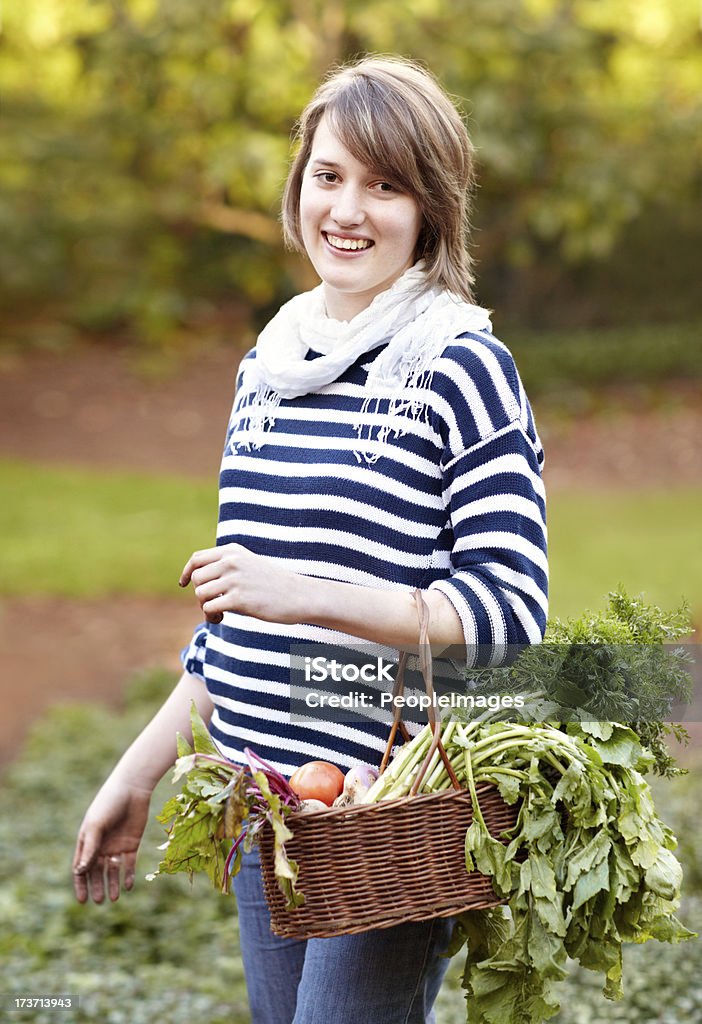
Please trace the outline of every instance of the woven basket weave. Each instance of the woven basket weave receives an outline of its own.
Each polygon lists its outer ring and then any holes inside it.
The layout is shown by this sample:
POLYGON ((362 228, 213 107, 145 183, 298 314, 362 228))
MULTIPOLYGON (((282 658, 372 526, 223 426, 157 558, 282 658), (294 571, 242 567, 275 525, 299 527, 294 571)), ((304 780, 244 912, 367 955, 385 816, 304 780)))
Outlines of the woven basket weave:
MULTIPOLYGON (((305 905, 288 911, 273 870, 273 831, 266 827, 261 838, 261 856, 265 894, 270 909, 272 931, 279 936, 299 938, 327 937, 389 927, 401 923, 454 915, 462 911, 491 907, 498 903, 488 876, 465 870, 464 835, 472 820, 472 801, 467 791, 446 790, 440 793, 405 797, 401 799, 307 814, 291 814, 286 820, 295 837, 286 843, 287 854, 299 864, 298 888, 305 896, 305 905)), ((496 835, 515 824, 518 807, 505 804, 494 786, 483 784, 477 790, 481 810, 491 834, 496 835)))
MULTIPOLYGON (((455 788, 429 794, 410 795, 399 799, 311 813, 291 813, 285 820, 294 837, 285 844, 288 857, 298 863, 299 873, 296 888, 306 897, 303 906, 288 910, 274 873, 274 839, 271 827, 266 825, 260 837, 262 871, 265 894, 270 911, 272 931, 279 936, 293 938, 328 937, 390 927, 402 923, 449 916, 471 909, 482 909, 502 903, 495 894, 489 877, 465 868, 465 834, 474 817, 470 794, 458 784, 439 739, 440 723, 429 711, 435 739, 412 787, 416 792, 435 749, 444 760, 455 788)), ((516 824, 519 805, 506 805, 495 786, 484 783, 476 787, 480 808, 488 830, 496 837, 516 824)), ((420 663, 428 695, 433 695, 431 659, 428 642, 428 611, 419 590, 414 593, 420 619, 420 663)), ((408 739, 397 711, 380 770, 385 768, 398 729, 408 739)), ((401 655, 394 692, 402 693, 406 656, 401 655)))

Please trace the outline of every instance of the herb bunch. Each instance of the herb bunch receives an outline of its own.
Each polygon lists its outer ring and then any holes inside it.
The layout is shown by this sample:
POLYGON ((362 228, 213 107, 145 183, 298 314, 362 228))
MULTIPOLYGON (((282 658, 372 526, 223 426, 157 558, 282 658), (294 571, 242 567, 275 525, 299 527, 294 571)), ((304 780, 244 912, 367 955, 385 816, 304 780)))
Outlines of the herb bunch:
POLYGON ((609 593, 606 610, 594 613, 587 612, 575 619, 549 621, 544 643, 525 647, 512 664, 494 669, 470 670, 471 680, 480 692, 522 694, 527 699, 519 718, 537 720, 545 715, 559 721, 615 721, 629 725, 652 756, 651 771, 669 777, 681 772, 667 745, 668 736, 686 742, 689 737, 683 726, 669 721, 674 705, 691 701, 690 653, 682 646, 673 646, 671 642, 692 633, 689 608, 685 603, 670 612, 631 597, 621 587, 609 593))

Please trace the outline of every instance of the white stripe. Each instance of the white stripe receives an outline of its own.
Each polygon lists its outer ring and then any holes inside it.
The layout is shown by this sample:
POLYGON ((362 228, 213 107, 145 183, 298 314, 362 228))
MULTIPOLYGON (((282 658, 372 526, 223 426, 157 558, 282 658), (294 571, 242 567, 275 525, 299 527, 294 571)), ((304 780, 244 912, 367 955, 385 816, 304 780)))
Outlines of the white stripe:
POLYGON ((455 528, 466 519, 478 517, 485 514, 505 512, 517 514, 523 518, 531 520, 543 528, 543 520, 540 511, 533 501, 521 495, 506 493, 499 493, 474 500, 456 509, 452 516, 452 521, 455 528))
MULTIPOLYGON (((536 494, 545 499, 545 494, 542 481, 539 475, 532 470, 524 455, 513 453, 509 453, 494 458, 469 470, 454 478, 453 482, 447 489, 447 494, 452 498, 467 488, 477 483, 500 473, 515 473, 524 477, 529 480, 536 494)), ((463 454, 473 455, 472 451, 463 454)))
MULTIPOLYGON (((330 723, 320 718, 289 711, 280 711, 274 708, 258 706, 249 702, 218 695, 214 699, 218 707, 222 707, 236 714, 322 732, 328 733, 330 723)), ((362 728, 338 722, 334 724, 335 733, 339 738, 363 745, 367 737, 367 732, 362 728)), ((368 707, 355 712, 360 717, 391 726, 391 717, 389 712, 378 707, 368 707)), ((288 687, 288 693, 284 695, 302 704, 306 693, 310 692, 309 688, 288 687)), ((241 690, 241 687, 232 686, 231 691, 241 690)), ((257 694, 243 690, 252 698, 257 694)))
MULTIPOLYGON (((347 496, 322 493, 309 493, 293 494, 269 492, 261 489, 241 487, 223 487, 220 491, 220 504, 235 504, 243 503, 257 505, 260 511, 261 519, 265 518, 265 511, 267 507, 295 510, 330 511, 352 516, 406 533, 410 525, 414 536, 435 537, 438 531, 435 526, 391 513, 385 509, 347 496)), ((425 501, 423 508, 428 507, 425 501)))
POLYGON ((480 436, 484 436, 493 432, 494 425, 475 382, 466 372, 464 368, 453 359, 439 358, 434 365, 434 374, 440 373, 457 385, 475 421, 480 436))
MULTIPOLYGON (((447 446, 449 450, 462 450, 465 446, 464 439, 458 421, 455 408, 441 395, 437 393, 433 395, 433 408, 438 416, 445 422, 448 430, 447 446)), ((443 448, 443 441, 440 446, 443 448)))
POLYGON ((547 615, 548 609, 548 599, 532 577, 499 563, 484 563, 483 568, 498 578, 514 587, 535 600, 547 615))
MULTIPOLYGON (((260 679, 256 676, 248 676, 237 671, 235 666, 233 672, 229 669, 222 669, 216 665, 209 665, 208 668, 211 678, 227 684, 233 690, 239 690, 245 693, 267 693, 271 696, 287 698, 294 692, 299 695, 301 687, 293 685, 289 682, 278 682, 273 679, 260 679)), ((397 650, 377 644, 371 654, 368 649, 371 645, 366 641, 361 641, 359 645, 344 644, 344 649, 349 651, 349 657, 359 654, 374 658, 381 657, 388 662, 397 663, 398 655, 397 650)), ((251 657, 247 665, 257 664, 272 667, 276 665, 272 657, 267 661, 251 657)), ((283 667, 291 671, 291 654, 286 654, 287 660, 283 667)), ((295 659, 300 662, 300 654, 295 659)), ((336 652, 341 658, 341 651, 336 652)), ((290 721, 289 715, 286 721, 290 721)))
MULTIPOLYGON (((286 624, 266 621, 264 625, 266 634, 289 640, 290 646, 303 645, 310 643, 323 643, 330 646, 336 645, 353 654, 361 653, 370 657, 381 657, 387 660, 397 660, 397 651, 393 648, 350 634, 326 627, 308 624, 286 624)), ((224 625, 241 633, 260 636, 262 627, 261 620, 234 612, 224 612, 224 625)), ((409 588, 396 585, 390 587, 380 588, 376 581, 375 589, 395 589, 401 592, 409 588)), ((221 643, 229 643, 222 638, 221 643)))
POLYGON ((488 345, 482 344, 471 339, 463 339, 465 345, 478 358, 485 368, 496 390, 506 415, 510 419, 520 416, 521 411, 511 386, 506 377, 502 366, 498 358, 488 345))
MULTIPOLYGON (((399 480, 375 472, 372 467, 351 465, 331 464, 324 462, 315 463, 307 461, 289 463, 284 461, 270 460, 260 460, 242 452, 237 455, 225 455, 221 468, 226 471, 250 473, 261 476, 270 476, 272 480, 294 476, 299 480, 318 477, 321 486, 325 477, 374 488, 380 497, 386 494, 405 500, 420 507, 443 508, 441 496, 433 493, 430 487, 425 490, 415 488, 399 480)), ((434 466, 434 472, 429 475, 435 480, 441 471, 434 466)))
POLYGON ((511 591, 507 590, 501 592, 504 598, 511 607, 516 617, 522 625, 531 643, 539 643, 542 639, 542 633, 541 628, 533 617, 523 600, 518 595, 511 591))
MULTIPOLYGON (((285 752, 295 751, 302 754, 310 760, 328 760, 351 767, 357 762, 348 755, 343 755, 332 747, 314 742, 305 742, 271 733, 231 726, 222 720, 216 708, 213 712, 213 721, 222 733, 245 742, 245 746, 251 746, 255 751, 257 746, 273 746, 285 752)), ((382 755, 386 746, 386 740, 368 735, 364 735, 362 743, 364 747, 374 750, 382 755)), ((327 738, 343 738, 337 735, 335 723, 328 722, 326 726, 327 738)), ((245 761, 242 749, 240 756, 245 761)))
POLYGON ((502 551, 514 551, 526 557, 545 572, 547 571, 547 560, 543 551, 527 539, 506 531, 493 531, 468 535, 456 539, 454 546, 454 553, 466 552, 480 548, 496 548, 502 551))
MULTIPOLYGON (((290 663, 290 652, 282 653, 267 649, 259 649, 252 646, 245 646, 227 641, 215 633, 211 633, 208 642, 208 649, 214 650, 227 657, 243 663, 253 663, 288 668, 290 663)), ((208 663, 207 668, 209 672, 213 666, 208 663)), ((261 623, 263 629, 267 624, 261 623)))
POLYGON ((492 633, 492 642, 496 652, 491 659, 489 664, 499 664, 502 659, 507 640, 506 624, 501 606, 492 592, 479 577, 467 571, 456 573, 457 577, 475 593, 486 613, 490 622, 492 633))
MULTIPOLYGON (((405 466, 411 465, 414 470, 435 478, 439 476, 439 468, 436 463, 415 453, 409 453, 404 447, 367 437, 365 432, 362 437, 339 437, 331 435, 312 435, 306 436, 295 433, 265 433, 246 430, 232 434, 229 443, 230 450, 233 444, 263 444, 275 447, 295 449, 304 452, 333 450, 352 453, 363 452, 369 455, 386 458, 405 466)), ((286 463, 288 476, 292 471, 295 464, 286 463)), ((398 426, 397 420, 392 420, 393 425, 398 426)), ((228 457, 239 458, 234 453, 228 457)), ((306 457, 305 462, 309 463, 310 459, 306 457)))
MULTIPOLYGON (((358 552, 365 557, 374 557, 391 565, 401 565, 410 567, 425 568, 430 566, 433 552, 429 550, 424 554, 412 551, 403 551, 393 546, 381 543, 348 531, 301 526, 284 526, 277 523, 274 528, 277 535, 276 539, 277 543, 309 543, 333 545, 342 549, 348 553, 358 552)), ((244 521, 236 525, 245 547, 246 538, 270 538, 271 524, 261 522, 244 521)), ((217 533, 218 539, 230 535, 231 529, 229 522, 219 522, 217 533)), ((409 532, 410 523, 406 523, 406 532, 409 532)))
MULTIPOLYGON (((366 426, 395 428, 399 426, 404 434, 409 434, 435 443, 440 443, 438 435, 426 418, 372 411, 370 408, 361 415, 358 410, 347 410, 339 408, 307 408, 281 405, 276 407, 274 417, 277 422, 291 422, 300 421, 318 423, 322 420, 331 430, 340 425, 355 427, 360 423, 366 426)), ((425 388, 404 388, 401 393, 401 400, 413 405, 419 403, 424 406, 434 395, 425 388)), ((231 421, 230 426, 239 421, 245 422, 251 410, 243 407, 231 421)), ((387 396, 380 396, 380 401, 397 400, 400 396, 394 392, 387 396)), ((356 389, 362 400, 367 397, 363 389, 356 389)), ((277 432, 270 437, 278 437, 277 432)))

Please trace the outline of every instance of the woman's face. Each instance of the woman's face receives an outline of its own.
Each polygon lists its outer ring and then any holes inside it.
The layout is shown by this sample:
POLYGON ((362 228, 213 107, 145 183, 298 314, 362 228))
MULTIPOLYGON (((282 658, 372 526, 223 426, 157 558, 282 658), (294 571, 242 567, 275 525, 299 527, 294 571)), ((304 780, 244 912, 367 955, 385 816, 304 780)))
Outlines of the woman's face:
POLYGON ((300 216, 301 232, 307 254, 323 283, 327 313, 334 319, 348 321, 368 306, 375 296, 390 287, 413 262, 423 216, 414 197, 401 191, 371 168, 358 161, 329 128, 326 119, 322 119, 315 132, 309 160, 303 175, 300 197, 300 216))

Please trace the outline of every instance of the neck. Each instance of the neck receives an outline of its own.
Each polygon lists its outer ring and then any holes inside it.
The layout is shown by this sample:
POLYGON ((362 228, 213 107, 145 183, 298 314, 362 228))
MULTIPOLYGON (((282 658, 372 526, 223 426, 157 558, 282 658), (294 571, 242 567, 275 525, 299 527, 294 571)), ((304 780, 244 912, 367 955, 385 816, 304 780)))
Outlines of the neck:
POLYGON ((362 294, 358 295, 344 295, 339 293, 323 284, 324 307, 328 318, 343 322, 349 322, 370 305, 374 295, 366 296, 362 294))

